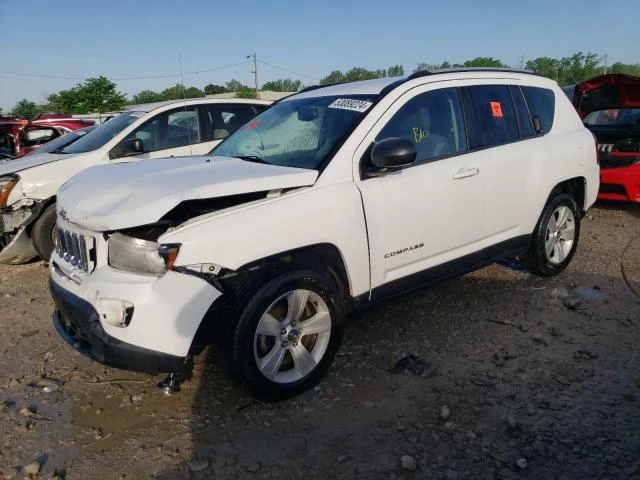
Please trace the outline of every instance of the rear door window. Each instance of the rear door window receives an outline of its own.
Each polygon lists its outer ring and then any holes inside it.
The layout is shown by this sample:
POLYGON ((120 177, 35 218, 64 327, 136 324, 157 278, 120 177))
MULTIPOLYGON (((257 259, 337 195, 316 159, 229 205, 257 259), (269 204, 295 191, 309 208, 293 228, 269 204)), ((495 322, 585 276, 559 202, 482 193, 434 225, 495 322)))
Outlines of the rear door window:
POLYGON ((507 85, 478 85, 476 86, 462 88, 465 100, 465 113, 468 123, 470 142, 470 148, 486 148, 511 142, 519 139, 519 130, 512 99, 507 85))
POLYGON ((160 113, 145 123, 129 135, 125 141, 131 139, 138 139, 142 141, 143 148, 145 153, 180 147, 201 142, 197 110, 197 106, 190 106, 160 113))
POLYGON ((230 135, 250 120, 262 110, 253 105, 212 104, 204 106, 204 123, 203 128, 206 140, 220 140, 225 138, 230 135))
POLYGON ((539 123, 540 129, 537 133, 548 133, 551 129, 554 121, 555 105, 555 95, 553 91, 545 88, 526 86, 522 88, 530 111, 535 123, 539 123), (537 122, 534 120, 537 116, 537 122))

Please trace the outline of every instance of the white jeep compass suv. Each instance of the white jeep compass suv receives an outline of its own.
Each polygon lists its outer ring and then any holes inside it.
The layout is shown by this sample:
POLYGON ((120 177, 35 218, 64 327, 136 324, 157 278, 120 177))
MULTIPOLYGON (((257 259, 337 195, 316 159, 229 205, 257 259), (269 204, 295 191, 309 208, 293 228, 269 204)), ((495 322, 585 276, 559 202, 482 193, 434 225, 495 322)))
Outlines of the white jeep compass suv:
POLYGON ((244 388, 263 399, 291 397, 315 384, 330 366, 340 342, 345 315, 486 265, 507 256, 518 256, 531 272, 546 276, 560 273, 573 258, 579 238, 581 217, 597 198, 599 173, 594 139, 556 82, 529 73, 486 69, 423 72, 404 78, 391 78, 311 88, 282 100, 240 128, 208 156, 93 167, 69 180, 58 192, 57 245, 50 262, 50 286, 55 303, 54 322, 60 334, 76 349, 114 367, 156 372, 173 371, 209 340, 217 343, 221 363, 244 388))

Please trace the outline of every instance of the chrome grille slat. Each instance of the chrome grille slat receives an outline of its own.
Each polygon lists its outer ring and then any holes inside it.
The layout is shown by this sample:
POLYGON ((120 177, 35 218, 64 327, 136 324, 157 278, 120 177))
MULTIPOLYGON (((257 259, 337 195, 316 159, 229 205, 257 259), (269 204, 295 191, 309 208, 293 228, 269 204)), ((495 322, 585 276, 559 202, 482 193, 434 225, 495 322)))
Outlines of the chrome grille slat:
POLYGON ((91 236, 72 232, 58 226, 57 230, 56 251, 61 258, 72 266, 87 273, 93 269, 95 260, 95 251, 92 256, 92 251, 95 247, 95 238, 91 236))
POLYGON ((84 235, 80 235, 79 238, 80 256, 81 260, 80 267, 82 270, 87 271, 88 269, 88 258, 87 247, 85 237, 84 235))

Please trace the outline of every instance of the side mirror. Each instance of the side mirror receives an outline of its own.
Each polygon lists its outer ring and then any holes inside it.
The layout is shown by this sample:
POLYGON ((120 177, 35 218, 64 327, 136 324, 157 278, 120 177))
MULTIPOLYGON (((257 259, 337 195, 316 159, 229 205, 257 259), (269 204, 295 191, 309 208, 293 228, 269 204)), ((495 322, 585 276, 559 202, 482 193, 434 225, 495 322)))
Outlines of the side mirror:
POLYGON ((119 146, 114 149, 115 156, 112 156, 112 158, 117 158, 130 156, 139 154, 144 153, 144 148, 142 140, 138 138, 132 138, 123 141, 119 146))
POLYGON ((371 151, 371 163, 377 169, 385 170, 397 168, 409 165, 415 162, 417 152, 414 144, 410 141, 401 137, 389 137, 375 143, 371 151))

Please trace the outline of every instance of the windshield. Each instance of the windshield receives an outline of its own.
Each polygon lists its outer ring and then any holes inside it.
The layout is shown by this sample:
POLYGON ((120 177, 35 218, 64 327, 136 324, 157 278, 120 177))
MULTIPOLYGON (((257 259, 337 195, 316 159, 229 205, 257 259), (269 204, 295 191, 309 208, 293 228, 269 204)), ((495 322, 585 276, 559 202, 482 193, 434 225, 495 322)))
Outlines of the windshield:
POLYGON ((634 108, 627 108, 625 109, 612 109, 596 111, 592 112, 585 117, 583 121, 585 125, 594 126, 620 126, 625 125, 640 126, 640 109, 634 108))
POLYGON ((138 119, 146 114, 146 112, 132 111, 128 111, 120 114, 99 125, 96 129, 70 145, 61 150, 60 153, 71 154, 83 153, 95 150, 103 146, 128 126, 138 119))
POLYGON ((279 165, 309 169, 317 169, 329 153, 371 106, 378 96, 351 95, 347 97, 326 96, 284 101, 273 106, 238 130, 210 153, 214 155, 243 158, 247 160, 279 165))
POLYGON ((69 132, 68 133, 45 144, 39 148, 25 155, 26 156, 31 156, 43 153, 60 153, 62 149, 79 139, 87 133, 98 127, 93 126, 69 132))

